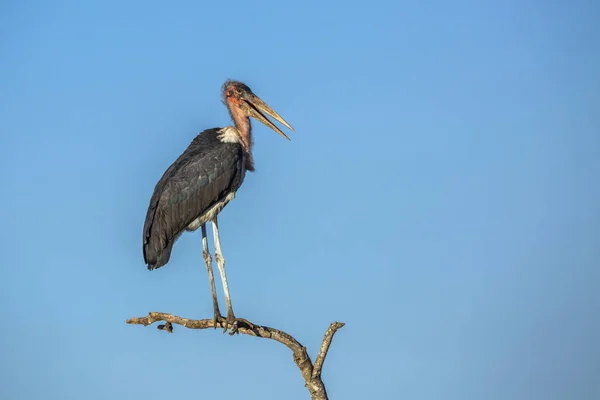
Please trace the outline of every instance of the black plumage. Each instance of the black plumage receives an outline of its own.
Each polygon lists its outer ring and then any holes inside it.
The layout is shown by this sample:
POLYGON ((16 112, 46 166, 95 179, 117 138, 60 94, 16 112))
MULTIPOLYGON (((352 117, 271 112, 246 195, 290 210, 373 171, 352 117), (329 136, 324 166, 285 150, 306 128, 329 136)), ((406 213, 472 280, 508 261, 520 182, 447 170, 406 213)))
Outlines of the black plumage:
POLYGON ((244 154, 241 143, 224 143, 218 137, 221 128, 214 128, 203 131, 194 139, 183 153, 167 170, 157 184, 151 198, 143 230, 143 246, 144 260, 150 270, 159 268, 168 263, 173 245, 177 239, 193 221, 200 218, 214 206, 223 201, 231 193, 235 193, 242 183, 244 154))

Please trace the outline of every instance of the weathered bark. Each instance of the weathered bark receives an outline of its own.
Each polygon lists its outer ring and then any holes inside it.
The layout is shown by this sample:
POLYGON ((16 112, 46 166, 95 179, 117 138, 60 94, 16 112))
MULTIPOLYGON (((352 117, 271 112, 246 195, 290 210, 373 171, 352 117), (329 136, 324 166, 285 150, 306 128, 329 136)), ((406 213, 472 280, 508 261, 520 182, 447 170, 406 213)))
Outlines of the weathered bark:
MULTIPOLYGON (((238 319, 232 332, 275 340, 287 346, 293 353, 293 358, 305 381, 305 385, 308 389, 313 400, 327 400, 328 398, 324 383, 321 378, 321 374, 324 362, 333 337, 337 330, 345 325, 340 322, 333 322, 327 330, 324 336, 321 347, 314 364, 312 362, 305 348, 292 336, 282 331, 270 327, 257 325, 242 319, 238 319)), ((224 328, 223 321, 215 321, 211 319, 193 320, 165 313, 150 312, 148 316, 133 318, 125 321, 129 324, 139 324, 147 326, 159 321, 165 321, 165 325, 159 325, 158 329, 165 330, 171 333, 173 329, 172 323, 191 329, 224 328)))

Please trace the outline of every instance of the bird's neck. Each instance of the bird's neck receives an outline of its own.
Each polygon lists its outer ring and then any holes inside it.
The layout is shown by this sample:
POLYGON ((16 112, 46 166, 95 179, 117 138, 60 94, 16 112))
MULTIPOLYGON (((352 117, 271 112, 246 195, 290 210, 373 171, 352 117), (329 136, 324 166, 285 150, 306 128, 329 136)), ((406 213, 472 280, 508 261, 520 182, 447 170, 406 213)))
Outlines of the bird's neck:
POLYGON ((254 171, 254 165, 252 152, 253 144, 253 140, 251 130, 251 125, 249 117, 244 114, 239 108, 234 107, 231 111, 231 115, 240 136, 241 143, 244 149, 246 158, 245 165, 246 170, 250 171, 254 171))

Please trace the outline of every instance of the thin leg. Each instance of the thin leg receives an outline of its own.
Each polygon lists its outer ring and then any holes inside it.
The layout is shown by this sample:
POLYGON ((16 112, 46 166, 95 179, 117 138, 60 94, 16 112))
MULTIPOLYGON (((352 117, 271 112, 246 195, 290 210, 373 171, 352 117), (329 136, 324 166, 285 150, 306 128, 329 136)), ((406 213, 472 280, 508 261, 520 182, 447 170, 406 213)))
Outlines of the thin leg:
POLYGON ((201 228, 202 232, 202 237, 203 255, 206 265, 210 284, 211 288, 214 312, 214 316, 213 320, 216 328, 216 322, 222 319, 222 317, 219 310, 216 290, 213 272, 212 263, 212 258, 209 252, 206 228, 206 224, 202 224, 201 228))
POLYGON ((225 331, 228 329, 229 325, 233 325, 236 319, 232 308, 231 302, 225 269, 225 261, 222 254, 220 241, 219 234, 217 216, 212 221, 214 240, 215 252, 215 256, 216 260, 219 270, 223 286, 227 308, 227 319, 225 325, 225 331))

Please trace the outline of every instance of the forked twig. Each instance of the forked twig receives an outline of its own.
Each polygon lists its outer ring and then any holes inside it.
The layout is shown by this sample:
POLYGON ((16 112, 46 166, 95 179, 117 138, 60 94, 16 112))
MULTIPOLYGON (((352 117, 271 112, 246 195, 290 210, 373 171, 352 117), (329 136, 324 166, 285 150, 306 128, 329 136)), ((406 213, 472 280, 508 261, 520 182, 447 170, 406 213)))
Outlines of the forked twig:
MULTIPOLYGON (((298 367, 313 400, 328 400, 327 394, 321 376, 324 361, 336 331, 346 324, 340 322, 332 322, 326 332, 314 366, 305 348, 292 336, 282 331, 270 327, 258 325, 242 319, 237 319, 234 332, 274 340, 287 346, 293 353, 294 361, 298 367)), ((138 317, 127 320, 127 324, 138 324, 147 326, 160 321, 165 321, 165 323, 157 327, 171 333, 175 324, 191 329, 224 328, 222 321, 214 321, 210 319, 193 320, 166 313, 151 312, 145 317, 138 317)))

